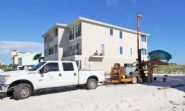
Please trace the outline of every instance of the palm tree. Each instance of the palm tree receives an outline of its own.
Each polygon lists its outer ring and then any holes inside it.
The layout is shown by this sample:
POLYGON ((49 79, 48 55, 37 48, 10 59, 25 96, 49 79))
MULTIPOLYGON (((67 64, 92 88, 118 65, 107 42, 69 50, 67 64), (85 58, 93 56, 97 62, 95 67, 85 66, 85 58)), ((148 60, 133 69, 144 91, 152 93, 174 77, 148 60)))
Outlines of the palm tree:
POLYGON ((0 67, 3 71, 6 71, 7 70, 7 66, 5 64, 1 64, 0 67))
POLYGON ((33 59, 34 60, 38 60, 38 62, 41 62, 42 59, 44 59, 44 57, 42 57, 42 53, 38 53, 40 54, 36 54, 33 59))

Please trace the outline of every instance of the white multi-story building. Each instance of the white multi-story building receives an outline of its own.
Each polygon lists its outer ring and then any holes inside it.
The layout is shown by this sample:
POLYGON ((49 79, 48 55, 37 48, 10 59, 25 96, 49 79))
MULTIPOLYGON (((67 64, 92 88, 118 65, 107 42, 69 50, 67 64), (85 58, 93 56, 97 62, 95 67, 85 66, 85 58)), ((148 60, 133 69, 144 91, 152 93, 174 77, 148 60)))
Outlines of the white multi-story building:
MULTIPOLYGON (((22 70, 26 67, 30 67, 37 64, 38 62, 38 60, 35 60, 33 59, 36 54, 39 54, 39 52, 31 53, 33 52, 21 52, 17 50, 13 50, 12 53, 12 63, 15 67, 16 70, 22 70)), ((43 55, 42 56, 43 58, 43 55)))
MULTIPOLYGON (((56 24, 52 27, 45 33, 43 35, 44 38, 45 60, 73 60, 78 61, 79 67, 83 69, 98 70, 102 70, 109 71, 112 66, 116 63, 120 63, 122 66, 125 63, 131 63, 136 62, 137 56, 137 33, 136 31, 117 26, 97 21, 85 18, 80 17, 68 25, 62 24, 56 24)), ((140 47, 142 56, 142 60, 147 60, 147 38, 150 34, 142 33, 140 35, 140 47)))

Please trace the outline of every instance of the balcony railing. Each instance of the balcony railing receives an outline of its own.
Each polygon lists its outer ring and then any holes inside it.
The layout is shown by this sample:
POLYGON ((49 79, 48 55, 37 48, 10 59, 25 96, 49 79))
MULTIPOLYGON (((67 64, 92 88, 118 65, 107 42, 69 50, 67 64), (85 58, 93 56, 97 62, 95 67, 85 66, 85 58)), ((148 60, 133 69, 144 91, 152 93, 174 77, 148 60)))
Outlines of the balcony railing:
POLYGON ((81 49, 77 49, 79 50, 67 51, 66 51, 63 53, 63 57, 66 57, 76 55, 81 55, 81 49))

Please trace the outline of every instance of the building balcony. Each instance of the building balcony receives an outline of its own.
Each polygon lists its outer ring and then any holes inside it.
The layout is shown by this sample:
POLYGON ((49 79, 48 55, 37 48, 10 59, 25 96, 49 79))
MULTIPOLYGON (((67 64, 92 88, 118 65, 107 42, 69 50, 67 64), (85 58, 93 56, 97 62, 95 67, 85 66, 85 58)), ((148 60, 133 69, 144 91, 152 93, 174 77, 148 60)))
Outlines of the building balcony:
POLYGON ((67 51, 66 51, 63 53, 63 57, 65 57, 77 55, 81 55, 81 49, 77 49, 79 50, 67 51))

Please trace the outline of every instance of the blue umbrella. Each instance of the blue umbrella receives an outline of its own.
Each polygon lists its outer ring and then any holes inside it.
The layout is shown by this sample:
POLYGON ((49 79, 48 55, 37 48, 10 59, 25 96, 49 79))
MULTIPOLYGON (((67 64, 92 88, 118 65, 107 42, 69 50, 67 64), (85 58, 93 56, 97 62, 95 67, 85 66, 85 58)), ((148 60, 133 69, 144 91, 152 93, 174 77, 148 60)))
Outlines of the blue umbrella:
POLYGON ((161 50, 155 50, 151 52, 149 52, 149 56, 151 60, 166 60, 168 62, 171 58, 172 60, 172 55, 169 53, 165 51, 161 50))

